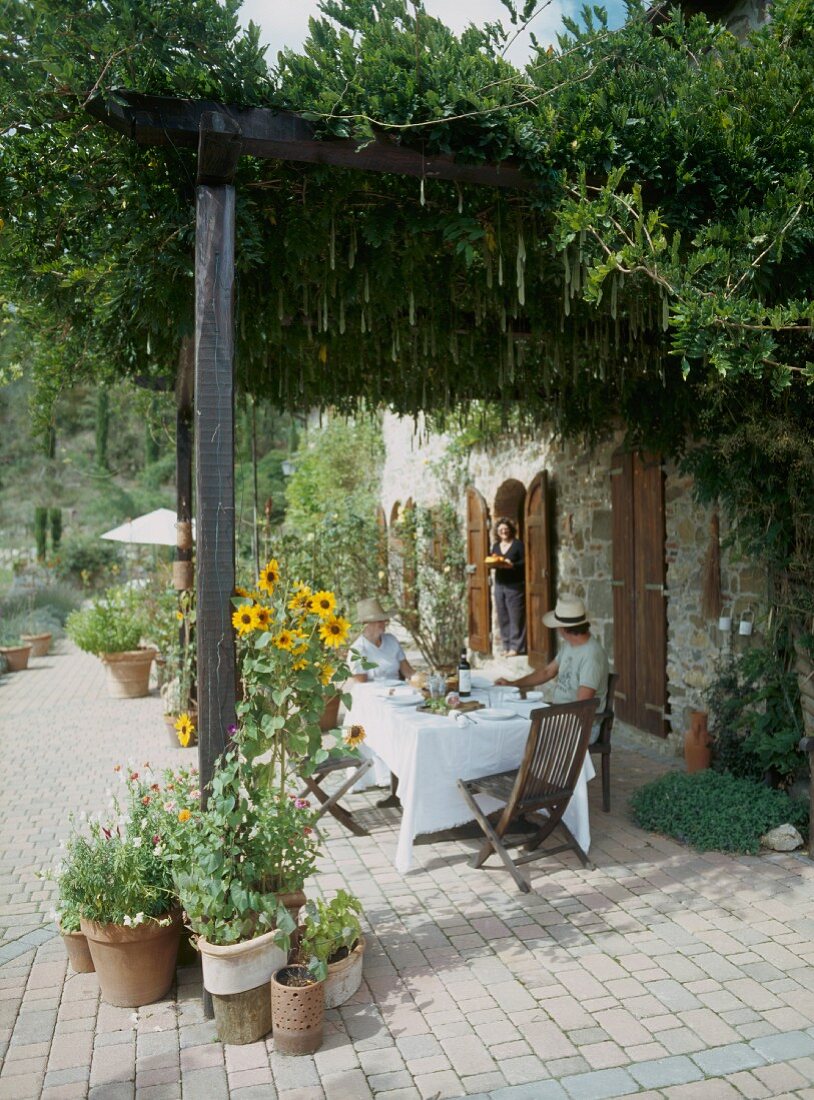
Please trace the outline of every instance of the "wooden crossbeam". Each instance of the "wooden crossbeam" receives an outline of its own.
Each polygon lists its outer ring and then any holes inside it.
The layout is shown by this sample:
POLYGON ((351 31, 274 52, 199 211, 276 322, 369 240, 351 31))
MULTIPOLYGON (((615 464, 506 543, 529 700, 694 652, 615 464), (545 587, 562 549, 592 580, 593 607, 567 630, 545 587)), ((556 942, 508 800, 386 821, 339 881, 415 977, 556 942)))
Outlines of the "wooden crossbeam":
POLYGON ((529 190, 536 186, 535 181, 524 175, 516 165, 506 162, 495 165, 464 164, 445 154, 425 155, 422 151, 399 144, 384 135, 365 145, 352 140, 316 138, 311 124, 294 113, 261 108, 240 109, 207 100, 191 100, 147 95, 128 91, 116 91, 108 95, 96 95, 86 108, 93 117, 142 145, 198 147, 201 120, 206 113, 222 118, 226 132, 235 124, 241 135, 241 153, 260 158, 283 160, 431 179, 442 179, 506 189, 529 190))

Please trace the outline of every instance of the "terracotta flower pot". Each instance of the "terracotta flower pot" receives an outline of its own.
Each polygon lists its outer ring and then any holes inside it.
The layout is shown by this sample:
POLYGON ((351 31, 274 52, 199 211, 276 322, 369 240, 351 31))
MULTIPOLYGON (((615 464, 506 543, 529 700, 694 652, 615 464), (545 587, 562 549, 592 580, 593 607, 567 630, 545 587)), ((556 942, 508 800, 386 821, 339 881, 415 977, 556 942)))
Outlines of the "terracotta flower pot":
POLYGON ((60 930, 60 934, 65 946, 71 968, 76 973, 93 973, 95 969, 86 935, 80 931, 67 932, 60 930))
POLYGON ((31 658, 37 658, 47 656, 50 650, 52 639, 52 633, 47 632, 36 634, 22 634, 21 638, 24 643, 30 643, 31 647, 31 658))
POLYGON ((108 694, 115 698, 135 698, 147 696, 149 692, 150 669, 156 652, 154 648, 143 648, 137 650, 118 653, 103 654, 101 659, 106 666, 108 694))
POLYGON ((24 670, 28 667, 28 663, 32 648, 30 644, 16 646, 0 647, 0 652, 6 659, 9 672, 15 672, 24 670))
POLYGON ((328 974, 325 984, 325 1009, 335 1008, 344 1003, 358 991, 362 978, 363 958, 365 947, 364 937, 360 936, 355 947, 346 958, 328 964, 328 974))
POLYGON ((295 1056, 313 1054, 322 1045, 325 1004, 325 981, 314 982, 305 966, 285 966, 275 972, 271 980, 271 995, 274 1047, 275 1052, 295 1056), (293 980, 307 982, 301 985, 287 984, 293 980))
POLYGON ((165 915, 162 919, 170 918, 170 923, 163 925, 151 920, 132 928, 114 924, 102 924, 81 918, 81 931, 86 935, 99 981, 102 999, 109 1004, 121 1007, 134 1007, 151 1003, 164 997, 172 987, 181 929, 181 918, 179 910, 165 915))

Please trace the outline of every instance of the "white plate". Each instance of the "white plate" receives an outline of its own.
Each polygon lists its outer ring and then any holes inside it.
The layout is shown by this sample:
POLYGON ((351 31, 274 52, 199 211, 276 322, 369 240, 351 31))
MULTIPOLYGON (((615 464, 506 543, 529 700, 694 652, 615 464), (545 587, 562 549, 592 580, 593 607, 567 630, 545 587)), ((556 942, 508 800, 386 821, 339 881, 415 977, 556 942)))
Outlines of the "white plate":
POLYGON ((519 699, 520 695, 520 688, 512 685, 498 685, 489 689, 490 696, 494 698, 502 698, 507 700, 519 699))
POLYGON ((420 703, 424 702, 424 697, 419 691, 413 695, 398 694, 386 697, 388 702, 398 706, 414 706, 420 703))
POLYGON ((517 713, 507 710, 492 708, 484 708, 479 710, 468 712, 468 716, 478 721, 485 722, 491 722, 508 720, 518 717, 517 713))
POLYGON ((382 679, 370 681, 377 688, 386 688, 405 687, 404 681, 397 679, 382 679))
POLYGON ((525 701, 530 702, 538 702, 543 700, 544 696, 543 691, 530 690, 526 692, 525 701))

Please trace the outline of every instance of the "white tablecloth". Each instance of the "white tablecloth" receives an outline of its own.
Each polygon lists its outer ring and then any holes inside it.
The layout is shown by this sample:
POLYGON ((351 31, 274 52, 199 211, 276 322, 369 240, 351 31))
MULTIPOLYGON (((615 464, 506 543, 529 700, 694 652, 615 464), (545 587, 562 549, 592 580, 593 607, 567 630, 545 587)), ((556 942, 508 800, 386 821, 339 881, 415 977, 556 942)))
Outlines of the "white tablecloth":
MULTIPOLYGON (((530 723, 527 715, 542 704, 516 701, 505 704, 505 709, 520 711, 522 715, 500 721, 457 724, 449 718, 418 712, 416 708, 395 705, 373 684, 356 683, 352 687, 353 702, 345 722, 363 725, 367 737, 362 748, 374 753, 376 781, 387 783, 391 770, 399 779, 398 793, 403 809, 395 862, 396 869, 404 873, 411 868, 414 836, 448 829, 472 821, 472 816, 456 785, 458 778, 471 779, 504 771, 519 766, 528 737, 530 723)), ((596 774, 588 755, 574 794, 563 819, 584 851, 591 845, 586 782, 596 774)), ((501 804, 481 796, 479 802, 487 813, 501 804)), ((473 698, 489 703, 486 692, 473 691, 473 698)))

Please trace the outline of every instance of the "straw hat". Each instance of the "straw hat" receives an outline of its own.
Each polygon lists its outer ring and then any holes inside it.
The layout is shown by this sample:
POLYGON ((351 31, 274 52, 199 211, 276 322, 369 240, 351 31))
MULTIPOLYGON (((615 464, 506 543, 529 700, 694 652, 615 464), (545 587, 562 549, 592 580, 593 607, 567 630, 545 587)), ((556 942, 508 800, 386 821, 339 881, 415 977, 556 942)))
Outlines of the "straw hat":
POLYGON ((589 623, 584 602, 580 598, 569 596, 563 596, 558 599, 554 611, 543 614, 543 623, 548 627, 560 627, 569 628, 589 623))
POLYGON ((358 601, 357 606, 357 621, 361 623, 384 621, 389 620, 390 616, 381 606, 378 599, 376 597, 358 601))

